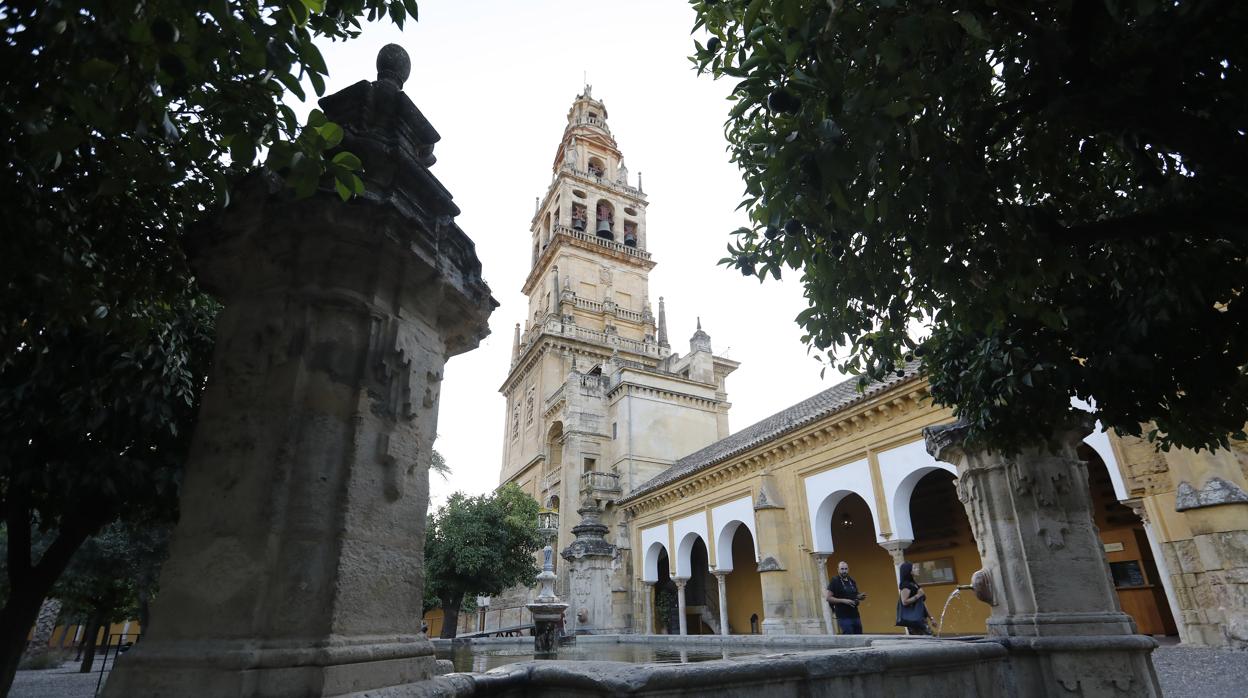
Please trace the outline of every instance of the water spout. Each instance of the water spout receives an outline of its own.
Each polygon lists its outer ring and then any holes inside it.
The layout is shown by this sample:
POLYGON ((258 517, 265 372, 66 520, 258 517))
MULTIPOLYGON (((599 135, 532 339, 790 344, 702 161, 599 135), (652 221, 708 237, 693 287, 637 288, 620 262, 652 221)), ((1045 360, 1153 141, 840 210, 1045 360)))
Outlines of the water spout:
POLYGON ((945 603, 941 613, 936 634, 936 637, 939 638, 943 632, 945 616, 948 610, 950 604, 955 598, 959 596, 961 591, 965 589, 971 589, 970 585, 958 585, 950 594, 945 603))

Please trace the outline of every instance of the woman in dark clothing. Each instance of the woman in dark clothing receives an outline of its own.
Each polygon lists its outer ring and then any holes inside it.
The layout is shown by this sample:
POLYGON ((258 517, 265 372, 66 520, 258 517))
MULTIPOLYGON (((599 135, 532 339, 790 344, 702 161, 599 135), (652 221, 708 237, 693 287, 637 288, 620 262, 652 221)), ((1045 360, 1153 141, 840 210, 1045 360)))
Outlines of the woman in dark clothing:
POLYGON ((931 631, 928 622, 930 615, 925 604, 926 593, 915 580, 913 574, 913 566, 911 562, 904 562, 899 568, 899 593, 898 620, 897 625, 905 627, 913 634, 930 635, 931 631), (918 604, 918 611, 914 608, 918 604))

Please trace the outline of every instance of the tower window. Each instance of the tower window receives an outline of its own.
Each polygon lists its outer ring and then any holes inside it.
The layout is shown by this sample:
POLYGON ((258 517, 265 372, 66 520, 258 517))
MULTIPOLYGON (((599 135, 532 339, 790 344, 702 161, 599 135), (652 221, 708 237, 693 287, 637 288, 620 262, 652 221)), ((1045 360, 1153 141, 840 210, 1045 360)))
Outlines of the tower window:
POLYGON ((612 426, 612 439, 614 440, 618 438, 618 423, 613 421, 612 426))
POLYGON ((592 458, 586 457, 584 460, 584 472, 594 472, 596 469, 596 458, 592 458))
POLYGON ((602 161, 598 158, 590 158, 587 166, 590 174, 596 177, 601 177, 605 175, 606 169, 602 161))

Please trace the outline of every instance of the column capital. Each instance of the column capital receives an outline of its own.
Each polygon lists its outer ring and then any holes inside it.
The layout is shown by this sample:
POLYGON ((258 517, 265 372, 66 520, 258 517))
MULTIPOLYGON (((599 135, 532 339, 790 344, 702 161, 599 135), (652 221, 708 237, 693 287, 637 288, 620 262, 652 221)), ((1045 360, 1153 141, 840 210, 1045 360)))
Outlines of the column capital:
POLYGON ((813 552, 809 554, 817 563, 822 564, 826 563, 830 559, 834 553, 824 552, 813 552))
POLYGON ((711 574, 721 579, 731 573, 733 571, 730 569, 726 570, 720 569, 714 569, 716 570, 711 570, 711 574))
POLYGON ((678 589, 684 589, 689 580, 689 577, 680 578, 682 577, 673 577, 672 580, 676 585, 678 589))
POLYGON ((648 586, 652 587, 656 585, 657 584, 657 580, 652 581, 648 580, 642 580, 642 583, 648 586))
POLYGON ((900 553, 905 550, 913 543, 913 539, 894 539, 877 543, 892 554, 900 553))

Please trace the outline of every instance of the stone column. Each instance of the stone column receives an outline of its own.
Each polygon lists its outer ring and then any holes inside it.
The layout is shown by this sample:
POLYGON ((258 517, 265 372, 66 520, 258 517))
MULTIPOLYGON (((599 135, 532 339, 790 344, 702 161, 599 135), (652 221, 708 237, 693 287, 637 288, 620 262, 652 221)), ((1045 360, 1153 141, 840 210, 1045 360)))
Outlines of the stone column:
POLYGON ((685 588, 689 578, 672 578, 677 587, 678 612, 679 634, 683 636, 687 634, 686 603, 685 588))
POLYGON ((895 578, 900 582, 900 567, 905 561, 904 551, 914 542, 909 539, 896 539, 879 543, 881 547, 888 551, 893 561, 895 574, 895 578))
POLYGON ((758 538, 757 542, 760 555, 758 564, 763 608, 760 632, 767 635, 792 633, 795 625, 795 603, 780 552, 791 547, 789 522, 786 516, 786 510, 778 495, 778 490, 770 474, 765 474, 760 477, 762 482, 754 507, 758 538))
POLYGON ((644 620, 645 624, 642 634, 654 634, 654 619, 653 615, 654 609, 655 588, 656 582, 652 581, 643 581, 645 588, 645 596, 643 604, 644 608, 644 620))
POLYGON ((730 574, 731 570, 715 570, 711 572, 715 577, 717 581, 719 609, 720 634, 725 636, 729 634, 727 605, 727 600, 726 577, 730 574))
POLYGON ((330 186, 297 200, 275 173, 261 171, 243 181, 229 206, 210 224, 187 233, 192 262, 202 285, 221 299, 215 355, 184 477, 180 517, 143 641, 119 660, 105 687, 106 696, 329 696, 419 681, 434 674, 433 646, 420 632, 423 547, 430 457, 444 363, 448 357, 470 350, 488 333, 487 319, 494 306, 471 241, 452 220, 460 211, 430 170, 437 133, 400 87, 411 69, 405 51, 391 44, 378 55, 378 81, 362 81, 320 101, 323 112, 346 133, 341 146, 364 161, 366 194, 344 204, 330 186))
POLYGON ((1149 654, 1157 642, 1136 634, 1132 620, 1120 611, 1092 514, 1086 467, 1074 450, 1093 427, 1086 415, 1056 432, 1048 445, 1024 448, 1012 456, 965 447, 966 425, 956 424, 924 429, 928 450, 935 458, 958 467, 958 496, 965 506, 985 569, 977 574, 976 595, 994 606, 987 624, 989 636, 1010 649, 1012 694, 1024 696, 1105 695, 1161 696, 1149 654))
POLYGON ((574 629, 577 634, 610 631, 612 620, 611 574, 617 548, 604 539, 610 528, 599 521, 600 510, 592 497, 587 496, 578 510, 582 520, 571 530, 576 539, 560 553, 567 562, 567 577, 569 581, 568 598, 574 613, 574 629))
POLYGON ((826 591, 830 582, 827 571, 827 562, 831 555, 827 553, 812 553, 812 558, 815 563, 819 581, 819 603, 822 611, 825 633, 831 635, 836 633, 836 628, 831 607, 827 600, 826 591))

